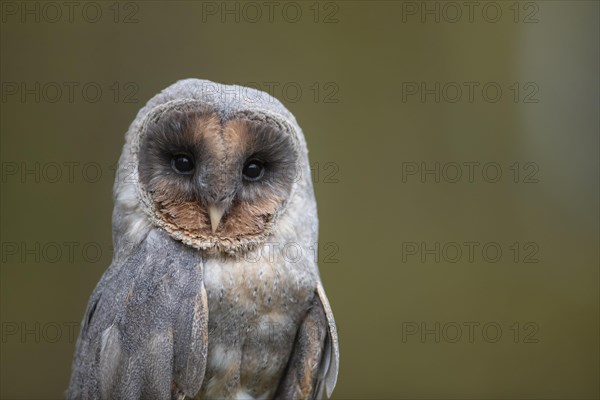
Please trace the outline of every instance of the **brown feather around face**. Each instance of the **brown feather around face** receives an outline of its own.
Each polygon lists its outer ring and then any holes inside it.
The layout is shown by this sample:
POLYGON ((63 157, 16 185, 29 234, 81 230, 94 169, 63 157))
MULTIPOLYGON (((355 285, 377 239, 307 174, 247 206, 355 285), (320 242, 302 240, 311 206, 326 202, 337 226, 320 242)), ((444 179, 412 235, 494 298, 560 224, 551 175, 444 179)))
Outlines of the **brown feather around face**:
POLYGON ((296 153, 290 134, 267 122, 250 120, 241 114, 223 122, 217 114, 207 108, 191 111, 171 110, 149 125, 140 143, 139 164, 140 183, 151 196, 154 206, 154 211, 170 232, 178 232, 191 241, 208 241, 218 247, 228 247, 236 243, 249 242, 267 232, 273 218, 289 196, 295 177, 296 153), (264 173, 261 179, 254 181, 244 178, 242 171, 248 160, 258 160, 264 167, 264 173), (216 232, 212 232, 208 210, 210 205, 217 205, 224 208, 225 212, 216 232), (193 170, 184 175, 174 167, 174 158, 182 155, 193 162, 193 170))

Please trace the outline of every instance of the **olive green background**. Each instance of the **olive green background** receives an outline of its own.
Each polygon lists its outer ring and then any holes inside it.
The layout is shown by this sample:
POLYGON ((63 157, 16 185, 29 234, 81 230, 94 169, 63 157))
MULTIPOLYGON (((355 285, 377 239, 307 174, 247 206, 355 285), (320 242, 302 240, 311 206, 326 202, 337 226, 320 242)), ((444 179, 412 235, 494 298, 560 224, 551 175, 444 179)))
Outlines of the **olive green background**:
POLYGON ((1 28, 2 140, 1 398, 60 398, 67 387, 74 344, 68 326, 81 320, 88 297, 110 260, 113 165, 118 159, 127 127, 148 98, 180 78, 193 77, 249 85, 272 91, 296 116, 308 140, 320 217, 320 272, 339 327, 341 364, 335 399, 504 399, 593 399, 599 396, 599 21, 598 1, 542 1, 517 4, 517 23, 514 2, 494 2, 485 17, 493 19, 497 7, 503 12, 497 23, 482 17, 483 1, 469 22, 466 6, 460 19, 442 2, 348 1, 293 4, 278 2, 271 22, 262 1, 260 18, 242 3, 157 1, 120 3, 116 24, 114 2, 100 2, 101 18, 95 24, 82 17, 83 2, 79 2, 71 23, 65 7, 58 22, 49 8, 39 21, 3 12, 1 28), (405 82, 423 83, 430 89, 440 82, 440 102, 432 95, 403 97, 405 82), (440 165, 440 183, 431 175, 403 175, 403 169, 424 163, 427 169, 440 165), (432 15, 407 14, 414 6, 441 10, 439 24, 432 15), (492 262, 494 246, 485 259, 481 248, 489 242, 502 248, 500 261, 492 262), (99 87, 103 93, 96 103, 82 95, 82 87, 99 87), (493 184, 494 170, 482 177, 483 164, 499 165, 503 175, 493 184), (13 94, 14 85, 33 88, 39 83, 39 103, 31 92, 13 94), (464 163, 480 162, 470 183, 464 163), (425 253, 407 254, 412 242, 425 245, 425 253), (464 242, 479 242, 470 262, 464 242), (452 184, 455 163, 462 166, 462 178, 452 184), (466 82, 476 82, 473 101, 469 101, 466 82), (502 98, 492 103, 496 84, 502 88, 502 98), (426 249, 434 249, 439 242, 439 263, 426 249), (238 11, 236 15, 219 13, 223 6, 238 11), (65 163, 74 163, 71 183, 65 163), (480 91, 486 83, 491 88, 486 99, 480 91), (66 85, 76 85, 70 102, 66 85), (464 91, 454 103, 456 84, 464 91), (67 250, 71 242, 77 243, 71 258, 67 250), (474 334, 470 341, 468 324, 473 324, 474 334), (56 100, 56 84, 64 89, 56 100), (35 171, 21 177, 22 168, 35 171), (55 183, 56 163, 61 174, 55 183), (520 173, 515 182, 514 162, 520 173), (102 175, 93 181, 99 165, 102 175), (464 252, 457 256, 455 242, 464 252))

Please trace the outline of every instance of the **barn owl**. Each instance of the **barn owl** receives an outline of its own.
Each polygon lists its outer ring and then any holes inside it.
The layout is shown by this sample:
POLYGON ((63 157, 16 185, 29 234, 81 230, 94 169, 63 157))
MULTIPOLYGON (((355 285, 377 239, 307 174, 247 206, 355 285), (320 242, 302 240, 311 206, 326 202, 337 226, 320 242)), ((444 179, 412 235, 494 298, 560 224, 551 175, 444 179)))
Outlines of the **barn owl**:
POLYGON ((68 399, 321 399, 324 390, 330 398, 337 379, 339 356, 336 325, 319 276, 314 247, 317 242, 318 220, 305 138, 293 115, 276 98, 254 89, 189 78, 176 83, 156 95, 140 111, 127 132, 114 187, 113 236, 114 258, 90 297, 77 343, 67 395, 68 399))

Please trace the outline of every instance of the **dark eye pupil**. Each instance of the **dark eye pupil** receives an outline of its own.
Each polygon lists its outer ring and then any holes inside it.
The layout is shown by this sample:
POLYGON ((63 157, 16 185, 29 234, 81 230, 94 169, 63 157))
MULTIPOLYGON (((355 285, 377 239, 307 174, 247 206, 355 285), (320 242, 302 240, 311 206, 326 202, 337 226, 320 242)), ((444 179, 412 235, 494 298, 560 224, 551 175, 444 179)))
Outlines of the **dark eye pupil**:
POLYGON ((179 173, 187 174, 193 172, 194 164, 191 158, 185 155, 176 155, 172 160, 172 165, 175 171, 179 173))
POLYGON ((263 164, 258 161, 253 160, 249 162, 244 166, 243 173, 245 177, 251 180, 256 180, 260 178, 262 176, 264 169, 263 164))

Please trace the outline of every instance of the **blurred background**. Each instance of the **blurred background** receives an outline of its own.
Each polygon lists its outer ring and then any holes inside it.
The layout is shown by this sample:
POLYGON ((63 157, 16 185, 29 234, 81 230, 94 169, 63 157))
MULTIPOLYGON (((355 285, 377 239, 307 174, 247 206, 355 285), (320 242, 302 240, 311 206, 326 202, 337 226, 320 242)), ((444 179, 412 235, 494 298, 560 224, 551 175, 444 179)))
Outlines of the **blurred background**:
POLYGON ((67 387, 75 341, 89 295, 111 260, 112 184, 124 134, 139 109, 157 92, 181 78, 195 77, 255 87, 275 95, 294 113, 308 140, 320 220, 320 270, 338 325, 342 361, 334 399, 595 399, 599 397, 599 5, 598 1, 468 2, 357 1, 237 2, 189 1, 73 2, 1 2, 1 251, 1 398, 60 399, 67 387))

